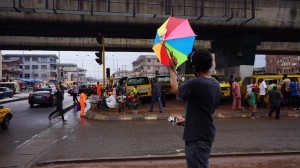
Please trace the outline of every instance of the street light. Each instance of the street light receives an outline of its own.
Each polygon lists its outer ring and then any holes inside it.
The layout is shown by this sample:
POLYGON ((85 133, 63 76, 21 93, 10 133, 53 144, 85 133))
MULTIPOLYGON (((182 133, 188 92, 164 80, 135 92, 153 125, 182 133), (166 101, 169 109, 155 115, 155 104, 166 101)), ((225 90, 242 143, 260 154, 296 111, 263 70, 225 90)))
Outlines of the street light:
POLYGON ((90 55, 83 56, 79 55, 75 55, 82 58, 82 70, 83 68, 83 58, 88 56, 90 55))
POLYGON ((94 69, 94 79, 96 79, 95 74, 95 65, 91 63, 89 64, 92 65, 93 65, 94 69))
MULTIPOLYGON (((116 57, 117 59, 117 73, 118 71, 118 57, 114 55, 112 55, 112 57, 116 57)), ((114 71, 115 73, 115 70, 114 71)))
POLYGON ((105 58, 108 59, 112 59, 113 61, 113 73, 115 71, 114 64, 114 58, 105 58))

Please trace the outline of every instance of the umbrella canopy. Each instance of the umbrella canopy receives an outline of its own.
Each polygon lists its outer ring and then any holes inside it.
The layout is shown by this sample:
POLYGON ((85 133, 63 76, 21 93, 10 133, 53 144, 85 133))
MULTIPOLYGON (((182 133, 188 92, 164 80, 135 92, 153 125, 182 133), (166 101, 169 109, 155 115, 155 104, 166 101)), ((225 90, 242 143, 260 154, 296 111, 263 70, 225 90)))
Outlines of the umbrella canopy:
POLYGON ((187 19, 176 18, 174 17, 169 17, 164 23, 157 31, 156 37, 155 38, 153 48, 152 48, 156 54, 161 64, 169 66, 170 58, 170 53, 173 52, 173 54, 177 59, 178 62, 177 67, 179 66, 186 61, 188 56, 192 51, 195 39, 196 36, 191 27, 187 19))

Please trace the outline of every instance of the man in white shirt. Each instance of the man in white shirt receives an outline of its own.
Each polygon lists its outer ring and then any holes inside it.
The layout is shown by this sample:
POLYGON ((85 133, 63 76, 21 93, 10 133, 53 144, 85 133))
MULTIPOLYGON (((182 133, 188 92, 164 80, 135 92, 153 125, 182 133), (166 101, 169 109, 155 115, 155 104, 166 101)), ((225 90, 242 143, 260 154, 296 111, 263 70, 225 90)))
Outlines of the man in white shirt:
POLYGON ((283 75, 282 88, 282 93, 285 103, 287 107, 290 107, 291 103, 290 105, 291 99, 291 91, 289 87, 291 82, 292 81, 288 78, 287 74, 285 74, 283 75))
POLYGON ((267 91, 267 86, 263 78, 261 78, 260 80, 259 78, 260 84, 259 83, 260 93, 260 107, 262 108, 266 108, 267 106, 265 102, 265 98, 267 91))
POLYGON ((106 99, 106 103, 109 108, 116 108, 116 99, 114 95, 110 92, 109 91, 110 96, 107 98, 106 99))

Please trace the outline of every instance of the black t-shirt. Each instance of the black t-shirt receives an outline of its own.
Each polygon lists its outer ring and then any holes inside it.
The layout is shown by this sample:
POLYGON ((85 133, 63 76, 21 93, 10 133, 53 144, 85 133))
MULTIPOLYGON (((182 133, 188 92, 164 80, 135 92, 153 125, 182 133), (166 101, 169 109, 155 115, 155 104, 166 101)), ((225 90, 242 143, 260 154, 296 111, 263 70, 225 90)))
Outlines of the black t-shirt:
POLYGON ((212 143, 214 139, 215 135, 215 128, 213 124, 213 120, 212 115, 219 102, 221 94, 220 85, 216 79, 212 78, 198 77, 184 84, 179 87, 179 94, 183 101, 186 102, 186 119, 185 126, 184 130, 183 139, 187 141, 192 141, 199 140, 212 143))
POLYGON ((269 100, 270 104, 276 107, 280 107, 281 96, 279 91, 275 90, 271 90, 269 94, 269 100))

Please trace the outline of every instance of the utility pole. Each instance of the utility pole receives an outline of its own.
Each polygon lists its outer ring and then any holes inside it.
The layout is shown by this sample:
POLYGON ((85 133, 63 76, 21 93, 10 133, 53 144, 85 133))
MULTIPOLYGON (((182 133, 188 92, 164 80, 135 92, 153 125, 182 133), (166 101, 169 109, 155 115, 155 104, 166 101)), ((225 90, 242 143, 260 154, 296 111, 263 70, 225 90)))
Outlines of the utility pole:
POLYGON ((105 44, 104 42, 104 38, 103 34, 101 34, 102 38, 102 55, 103 69, 103 87, 105 87, 105 46, 104 48, 105 44))

